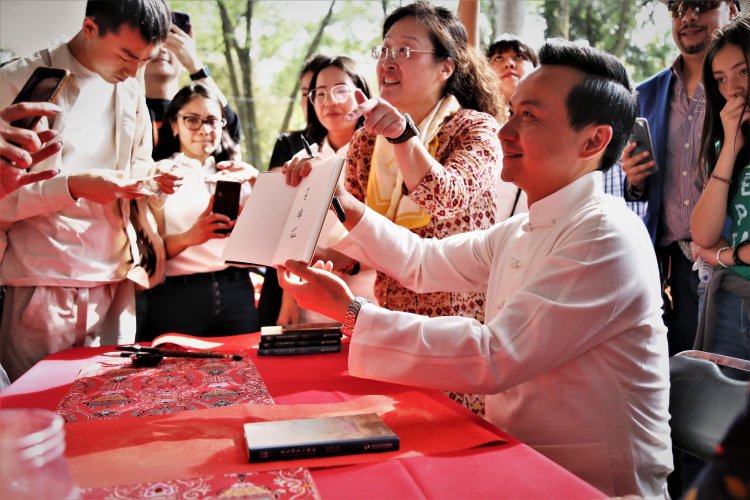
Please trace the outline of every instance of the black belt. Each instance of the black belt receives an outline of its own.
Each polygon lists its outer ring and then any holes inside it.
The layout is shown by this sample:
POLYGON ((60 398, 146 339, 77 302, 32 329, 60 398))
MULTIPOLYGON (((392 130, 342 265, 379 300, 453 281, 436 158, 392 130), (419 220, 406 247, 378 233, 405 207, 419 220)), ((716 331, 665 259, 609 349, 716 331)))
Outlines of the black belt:
POLYGON ((218 281, 237 281, 242 280, 249 281, 249 268, 229 267, 223 270, 212 272, 173 276, 168 276, 164 283, 181 284, 185 285, 218 281))

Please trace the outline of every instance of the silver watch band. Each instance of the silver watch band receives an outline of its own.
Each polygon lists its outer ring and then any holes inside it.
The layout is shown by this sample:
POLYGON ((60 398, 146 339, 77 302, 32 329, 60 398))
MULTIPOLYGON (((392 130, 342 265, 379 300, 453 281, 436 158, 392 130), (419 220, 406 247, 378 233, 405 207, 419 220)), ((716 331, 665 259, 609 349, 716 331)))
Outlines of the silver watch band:
POLYGON ((343 324, 342 331, 343 335, 351 336, 356 323, 357 317, 362 306, 368 302, 364 297, 355 296, 348 306, 343 324))

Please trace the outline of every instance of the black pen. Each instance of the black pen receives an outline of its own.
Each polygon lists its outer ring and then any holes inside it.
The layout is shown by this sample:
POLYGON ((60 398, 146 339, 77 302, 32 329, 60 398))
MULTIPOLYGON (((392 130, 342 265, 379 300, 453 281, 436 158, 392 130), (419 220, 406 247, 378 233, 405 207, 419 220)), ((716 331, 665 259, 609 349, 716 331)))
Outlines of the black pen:
MULTIPOLYGON (((331 201, 331 204, 336 214, 338 219, 343 223, 346 219, 346 215, 344 210, 342 206, 336 196, 334 196, 331 201)), ((310 145, 304 136, 305 135, 300 135, 303 143, 304 148, 307 154, 310 159, 314 158, 310 145)))
POLYGON ((212 358, 229 359, 235 361, 240 361, 243 359, 241 355, 235 354, 225 354, 207 351, 190 351, 172 350, 148 347, 135 345, 137 346, 118 346, 114 348, 117 350, 126 351, 134 353, 145 353, 161 355, 167 357, 181 357, 204 358, 212 358))

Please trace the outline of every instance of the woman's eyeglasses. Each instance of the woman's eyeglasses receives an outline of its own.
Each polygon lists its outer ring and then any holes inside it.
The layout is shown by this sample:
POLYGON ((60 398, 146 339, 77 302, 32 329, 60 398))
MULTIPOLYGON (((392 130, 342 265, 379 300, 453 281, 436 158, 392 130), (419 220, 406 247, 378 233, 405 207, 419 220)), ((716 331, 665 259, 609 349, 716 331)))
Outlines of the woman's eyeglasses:
POLYGON ((178 115, 182 120, 187 129, 194 131, 199 130, 204 124, 209 126, 210 129, 215 130, 224 127, 226 124, 226 120, 222 118, 210 117, 204 119, 194 115, 178 115))
POLYGON ((432 51, 413 49, 409 47, 396 47, 390 48, 382 46, 377 46, 372 49, 371 54, 374 59, 381 61, 385 60, 390 56, 392 60, 405 60, 410 58, 411 53, 426 53, 433 54, 436 52, 432 51))
POLYGON ((672 18, 682 18, 690 7, 697 14, 703 13, 718 8, 723 0, 688 0, 686 1, 672 1, 668 2, 667 6, 672 18))
POLYGON ((353 90, 348 84, 336 84, 328 91, 324 88, 319 88, 309 89, 308 98, 313 105, 321 105, 325 104, 329 95, 331 100, 331 101, 338 104, 346 101, 353 94, 353 90))

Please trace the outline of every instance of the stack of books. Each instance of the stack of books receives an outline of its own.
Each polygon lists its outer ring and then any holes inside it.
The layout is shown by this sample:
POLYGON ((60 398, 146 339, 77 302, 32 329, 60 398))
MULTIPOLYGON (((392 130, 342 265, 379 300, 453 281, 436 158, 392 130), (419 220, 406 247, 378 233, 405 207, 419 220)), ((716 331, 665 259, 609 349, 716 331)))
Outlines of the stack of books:
POLYGON ((341 323, 310 323, 268 327, 262 327, 258 355, 263 356, 274 356, 329 353, 341 352, 341 323))

